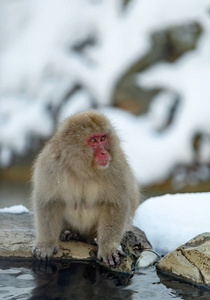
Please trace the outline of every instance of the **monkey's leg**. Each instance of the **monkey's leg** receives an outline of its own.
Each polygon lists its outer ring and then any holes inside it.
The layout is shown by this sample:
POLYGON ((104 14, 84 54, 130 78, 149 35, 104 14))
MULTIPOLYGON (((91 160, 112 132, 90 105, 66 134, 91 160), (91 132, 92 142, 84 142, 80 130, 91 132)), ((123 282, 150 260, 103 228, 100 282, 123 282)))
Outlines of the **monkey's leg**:
POLYGON ((54 254, 58 251, 59 247, 59 237, 61 229, 62 219, 64 208, 64 204, 60 202, 56 202, 40 203, 37 201, 35 204, 35 215, 36 235, 36 239, 35 244, 32 249, 32 254, 41 260, 46 260, 50 258, 54 254))
POLYGON ((98 252, 98 259, 102 259, 108 267, 115 266, 115 263, 120 264, 120 255, 126 256, 120 244, 124 231, 126 221, 126 217, 125 208, 121 206, 116 205, 116 206, 112 205, 102 204, 100 211, 100 215, 98 229, 98 243, 99 247, 98 252))

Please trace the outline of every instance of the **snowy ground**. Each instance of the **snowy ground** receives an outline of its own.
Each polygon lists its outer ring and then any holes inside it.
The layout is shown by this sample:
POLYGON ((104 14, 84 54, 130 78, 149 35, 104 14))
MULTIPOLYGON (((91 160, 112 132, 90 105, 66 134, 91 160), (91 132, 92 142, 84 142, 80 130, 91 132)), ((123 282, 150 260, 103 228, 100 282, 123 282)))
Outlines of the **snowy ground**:
MULTIPOLYGON (((193 194, 185 194, 167 195, 159 197, 150 198, 138 207, 134 220, 134 225, 144 231, 154 250, 155 250, 160 254, 165 254, 175 249, 197 235, 204 232, 210 232, 210 220, 209 216, 210 208, 210 193, 195 193, 193 194)), ((24 206, 20 205, 1 209, 0 212, 15 213, 23 213, 28 211, 24 206)))
POLYGON ((2 208, 0 209, 0 213, 8 213, 15 214, 28 213, 29 211, 25 206, 21 205, 14 205, 14 206, 2 208))
POLYGON ((210 211, 210 193, 191 193, 187 194, 183 194, 167 195, 151 198, 146 201, 138 207, 134 220, 134 224, 145 232, 148 239, 151 243, 154 250, 161 254, 165 254, 173 250, 179 246, 185 243, 197 235, 206 232, 210 232, 210 219, 209 215, 210 211))

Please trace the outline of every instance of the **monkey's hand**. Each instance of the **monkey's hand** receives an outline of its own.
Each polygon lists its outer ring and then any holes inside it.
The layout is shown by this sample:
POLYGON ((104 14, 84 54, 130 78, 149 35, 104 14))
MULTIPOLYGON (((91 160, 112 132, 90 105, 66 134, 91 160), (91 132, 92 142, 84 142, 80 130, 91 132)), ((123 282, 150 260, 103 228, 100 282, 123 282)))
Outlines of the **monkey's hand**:
POLYGON ((115 263, 120 264, 120 255, 125 256, 127 256, 126 255, 122 249, 121 245, 117 246, 114 247, 109 250, 108 248, 107 250, 107 245, 104 245, 106 246, 102 249, 99 248, 98 253, 98 258, 99 260, 103 260, 107 267, 115 267, 115 263))
POLYGON ((38 243, 34 245, 33 246, 32 251, 32 255, 35 256, 40 260, 46 260, 50 259, 50 257, 54 254, 56 254, 59 248, 59 245, 51 243, 38 243))

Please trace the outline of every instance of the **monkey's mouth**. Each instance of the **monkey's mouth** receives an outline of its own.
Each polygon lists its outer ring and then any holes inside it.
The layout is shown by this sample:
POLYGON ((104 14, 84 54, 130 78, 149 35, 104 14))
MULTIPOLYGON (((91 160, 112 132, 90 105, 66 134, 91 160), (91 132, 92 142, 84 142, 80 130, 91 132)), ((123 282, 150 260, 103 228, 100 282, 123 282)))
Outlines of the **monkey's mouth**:
POLYGON ((101 161, 97 161, 97 164, 100 166, 107 166, 109 164, 109 160, 99 160, 101 161))

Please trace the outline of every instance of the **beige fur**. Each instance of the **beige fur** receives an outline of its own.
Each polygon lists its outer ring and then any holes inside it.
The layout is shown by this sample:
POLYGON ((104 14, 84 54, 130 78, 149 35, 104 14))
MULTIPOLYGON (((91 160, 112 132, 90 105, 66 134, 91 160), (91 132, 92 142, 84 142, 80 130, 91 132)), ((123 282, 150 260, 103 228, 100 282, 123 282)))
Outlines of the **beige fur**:
POLYGON ((78 233, 88 240, 96 237, 99 244, 98 257, 103 259, 107 265, 114 265, 115 262, 120 263, 119 254, 123 254, 120 244, 123 235, 129 225, 139 201, 140 197, 138 185, 120 147, 119 140, 113 128, 107 118, 103 115, 94 111, 88 111, 68 118, 59 126, 54 135, 45 146, 39 155, 34 166, 33 183, 34 187, 33 194, 33 201, 36 229, 36 240, 32 253, 40 259, 46 259, 53 255, 59 248, 59 236, 63 230, 68 229, 69 231, 78 233), (106 167, 98 166, 94 158, 93 151, 87 145, 85 141, 87 137, 94 133, 106 133, 108 136, 108 143, 107 150, 111 158, 109 163, 106 167))

